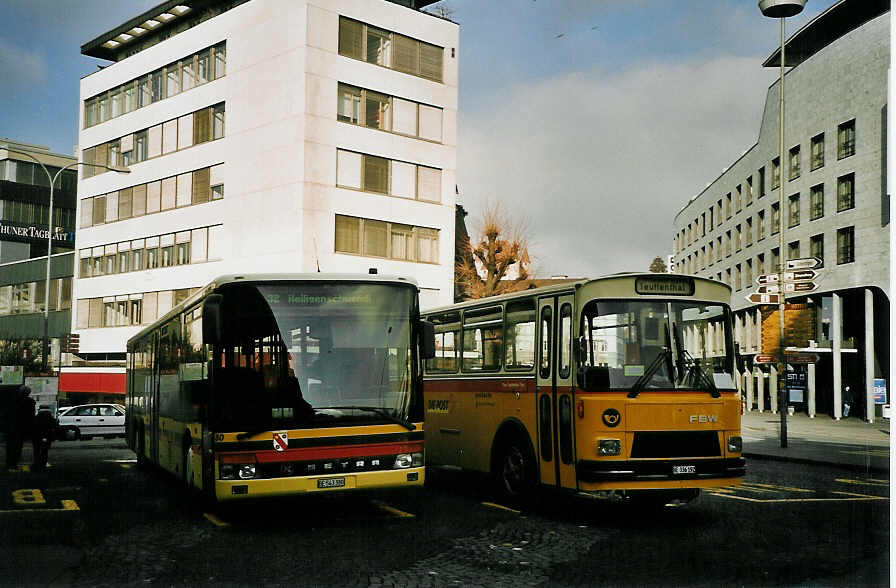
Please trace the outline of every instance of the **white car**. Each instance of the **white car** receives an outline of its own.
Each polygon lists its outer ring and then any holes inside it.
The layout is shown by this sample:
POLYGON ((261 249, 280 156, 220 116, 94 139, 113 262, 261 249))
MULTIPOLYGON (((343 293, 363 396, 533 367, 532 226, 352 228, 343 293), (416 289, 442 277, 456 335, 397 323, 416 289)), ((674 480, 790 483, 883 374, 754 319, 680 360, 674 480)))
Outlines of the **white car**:
POLYGON ((125 411, 123 406, 116 404, 85 404, 71 407, 59 414, 58 420, 63 439, 67 440, 88 439, 94 436, 116 437, 125 435, 125 411))

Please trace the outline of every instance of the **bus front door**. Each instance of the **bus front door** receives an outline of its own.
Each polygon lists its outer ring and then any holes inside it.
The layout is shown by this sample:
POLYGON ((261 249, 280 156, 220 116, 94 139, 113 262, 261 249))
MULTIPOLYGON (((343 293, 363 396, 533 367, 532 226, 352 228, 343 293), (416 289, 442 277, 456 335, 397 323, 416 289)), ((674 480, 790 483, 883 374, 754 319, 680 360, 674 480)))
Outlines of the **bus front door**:
POLYGON ((540 463, 541 480, 543 484, 575 489, 577 485, 575 469, 574 423, 573 414, 574 401, 572 363, 573 295, 547 297, 539 299, 537 392, 538 451, 540 463))

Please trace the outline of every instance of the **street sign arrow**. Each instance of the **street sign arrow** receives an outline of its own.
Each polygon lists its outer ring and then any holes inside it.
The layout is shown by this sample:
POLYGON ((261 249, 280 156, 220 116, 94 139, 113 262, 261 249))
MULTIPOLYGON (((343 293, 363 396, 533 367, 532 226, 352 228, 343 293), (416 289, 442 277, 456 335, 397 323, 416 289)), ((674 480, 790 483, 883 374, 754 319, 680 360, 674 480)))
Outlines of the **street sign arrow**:
POLYGON ((779 294, 766 294, 758 292, 755 292, 745 296, 747 300, 755 304, 779 304, 779 294))
POLYGON ((789 270, 804 269, 813 269, 820 266, 822 262, 820 258, 813 257, 802 258, 787 260, 785 268, 789 270))
POLYGON ((761 274, 756 277, 757 284, 762 285, 769 284, 778 283, 779 279, 778 274, 761 274))
POLYGON ((762 285, 757 287, 757 292, 761 294, 776 294, 780 292, 780 284, 770 284, 768 285, 762 285))
POLYGON ((796 282, 794 283, 785 283, 785 292, 810 292, 815 290, 818 286, 813 282, 796 282))
POLYGON ((763 363, 761 364, 770 363, 775 363, 777 360, 777 356, 769 354, 758 354, 754 356, 754 363, 763 363))
POLYGON ((809 281, 815 278, 818 274, 817 270, 810 269, 806 270, 797 270, 783 273, 783 282, 792 282, 809 281))

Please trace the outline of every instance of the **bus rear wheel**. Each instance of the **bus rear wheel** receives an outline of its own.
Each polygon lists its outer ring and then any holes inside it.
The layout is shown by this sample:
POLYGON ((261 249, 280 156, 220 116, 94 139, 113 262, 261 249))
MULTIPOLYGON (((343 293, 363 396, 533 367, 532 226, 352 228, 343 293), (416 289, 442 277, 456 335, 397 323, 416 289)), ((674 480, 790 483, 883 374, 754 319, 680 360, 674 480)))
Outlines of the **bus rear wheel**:
POLYGON ((536 488, 536 466, 534 456, 528 444, 517 437, 508 439, 501 443, 497 455, 495 472, 498 492, 503 499, 515 506, 522 507, 531 505, 536 488))

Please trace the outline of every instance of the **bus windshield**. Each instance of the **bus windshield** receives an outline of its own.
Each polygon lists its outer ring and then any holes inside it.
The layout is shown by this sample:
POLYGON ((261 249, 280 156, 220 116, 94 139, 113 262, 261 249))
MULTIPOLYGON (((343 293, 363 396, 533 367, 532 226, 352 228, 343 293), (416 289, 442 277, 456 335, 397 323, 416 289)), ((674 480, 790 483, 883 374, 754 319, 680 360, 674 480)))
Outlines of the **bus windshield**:
POLYGON ((400 285, 306 282, 283 284, 277 283, 233 286, 226 291, 222 342, 215 366, 212 412, 217 430, 259 432, 290 427, 310 427, 395 422, 413 428, 406 420, 413 417, 412 338, 413 288, 400 285))
POLYGON ((581 316, 582 352, 580 371, 582 386, 587 390, 628 390, 632 396, 646 389, 672 389, 703 390, 716 394, 718 390, 734 390, 732 343, 730 325, 730 311, 727 305, 689 301, 595 300, 585 305, 581 316))

